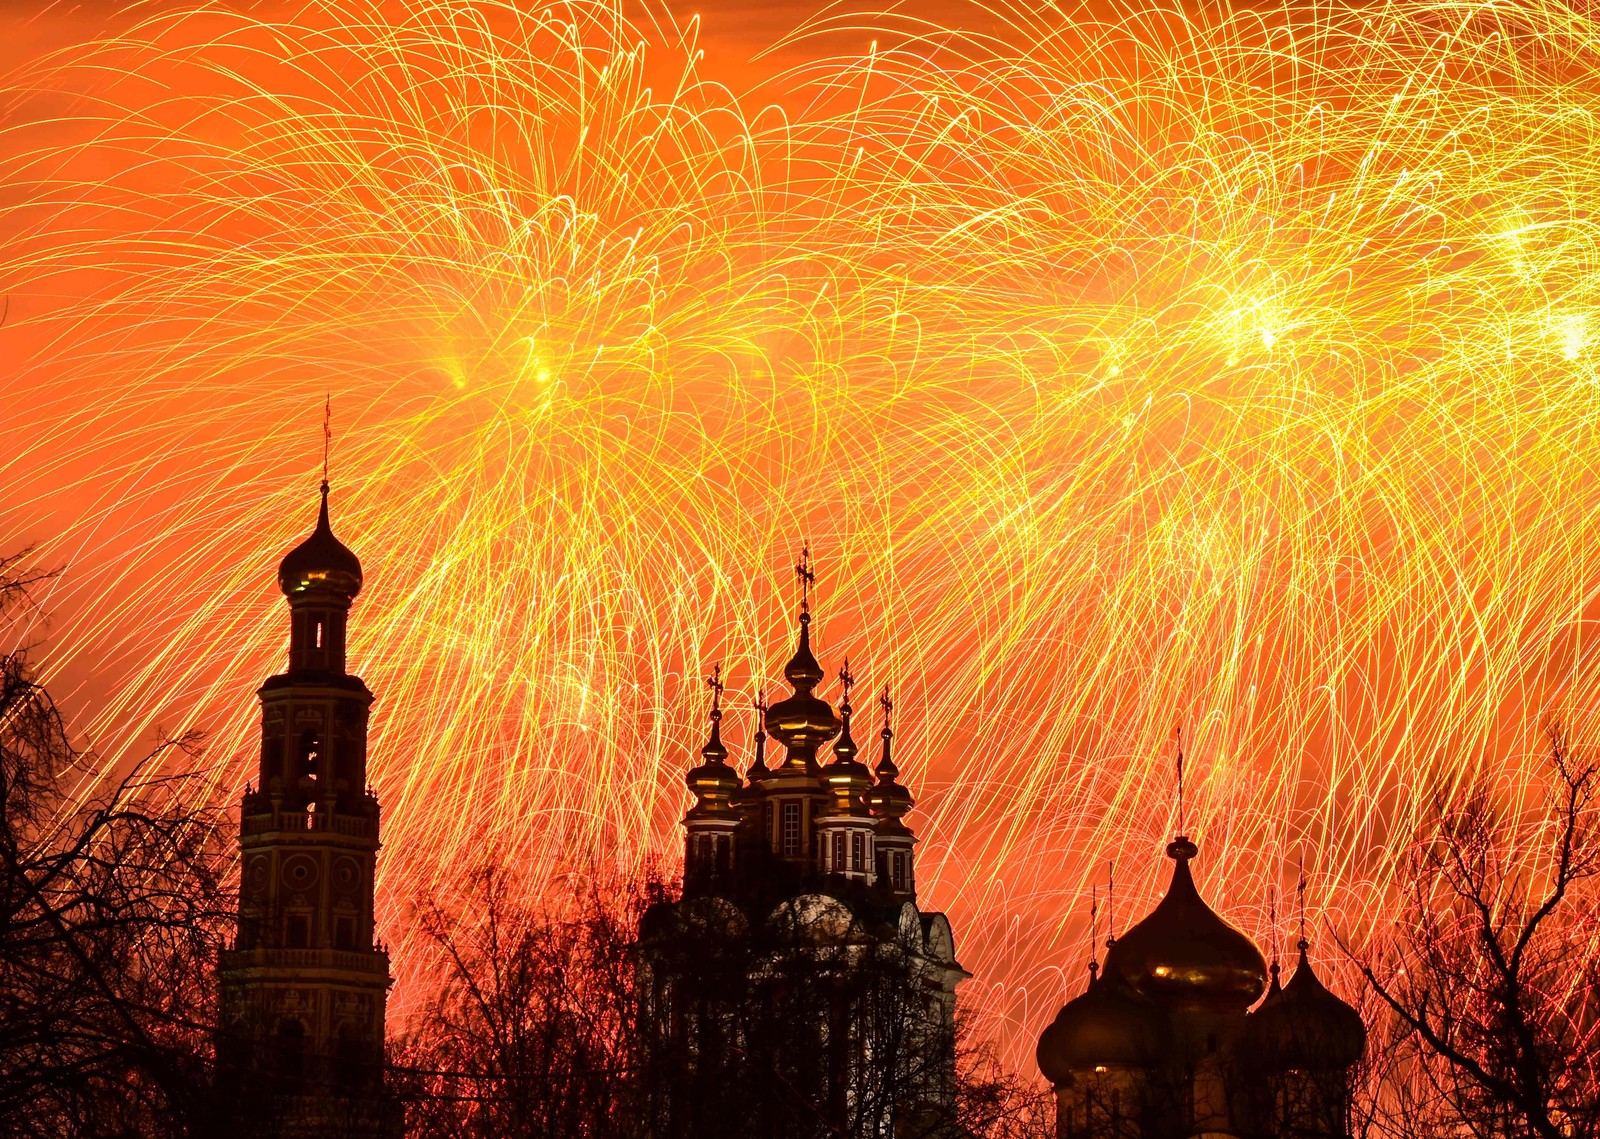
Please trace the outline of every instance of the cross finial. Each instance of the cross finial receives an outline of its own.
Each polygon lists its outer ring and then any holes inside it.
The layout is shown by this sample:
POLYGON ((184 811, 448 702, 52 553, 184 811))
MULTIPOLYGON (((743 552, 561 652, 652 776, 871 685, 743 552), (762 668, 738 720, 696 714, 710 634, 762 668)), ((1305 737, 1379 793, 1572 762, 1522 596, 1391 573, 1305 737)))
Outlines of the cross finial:
POLYGON ((1309 943, 1306 937, 1305 911, 1305 902, 1306 880, 1304 866, 1304 855, 1302 847, 1298 861, 1299 875, 1297 885, 1297 896, 1299 937, 1297 948, 1302 952, 1309 950, 1309 943))
POLYGON ((848 657, 846 657, 838 678, 843 688, 843 705, 848 707, 850 702, 850 693, 856 678, 851 672, 848 657))
POLYGON ((888 730, 891 726, 891 719, 894 706, 890 696, 890 687, 886 684, 878 701, 883 712, 884 729, 888 730))
POLYGON ((331 446, 331 392, 325 394, 324 433, 323 475, 322 481, 325 488, 329 482, 329 462, 331 446))
POLYGON ((1098 902, 1097 887, 1092 885, 1091 890, 1090 952, 1089 971, 1092 983, 1097 977, 1099 969, 1097 957, 1098 923, 1098 902))
POLYGON ((758 691, 753 701, 753 708, 764 717, 768 707, 765 698, 765 690, 763 685, 758 691))
POLYGON ((1269 925, 1271 933, 1271 962, 1273 969, 1277 968, 1279 959, 1278 944, 1278 931, 1276 905, 1276 889, 1275 885, 1269 885, 1269 925))
POLYGON ((798 562, 795 567, 797 578, 801 591, 801 608, 802 614, 809 614, 809 591, 812 584, 815 580, 815 573, 812 567, 808 545, 804 545, 798 562))
POLYGON ((1182 738, 1182 728, 1181 723, 1177 730, 1177 750, 1176 765, 1177 787, 1177 820, 1176 833, 1178 837, 1185 837, 1184 799, 1185 787, 1184 756, 1182 738))
POLYGON ((1108 882, 1107 893, 1108 897, 1107 944, 1108 948, 1115 943, 1114 922, 1114 861, 1108 859, 1108 882))
POLYGON ((720 719, 721 715, 720 702, 725 687, 720 678, 721 667, 719 663, 714 666, 712 674, 704 680, 713 693, 713 704, 711 713, 712 719, 720 719))

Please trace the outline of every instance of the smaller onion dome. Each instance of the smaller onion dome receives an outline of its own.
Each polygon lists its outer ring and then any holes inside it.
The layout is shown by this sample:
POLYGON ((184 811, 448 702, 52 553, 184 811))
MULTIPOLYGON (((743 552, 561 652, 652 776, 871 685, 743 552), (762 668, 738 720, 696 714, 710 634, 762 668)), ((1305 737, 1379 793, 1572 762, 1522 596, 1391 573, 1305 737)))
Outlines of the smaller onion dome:
POLYGON ((719 704, 722 690, 719 665, 716 673, 708 682, 714 689, 714 702, 709 716, 711 727, 709 738, 700 751, 704 762, 688 771, 684 780, 698 801, 691 812, 692 816, 731 814, 733 810, 733 799, 741 788, 741 781, 736 771, 726 763, 728 751, 720 736, 720 724, 723 714, 719 704))
POLYGON ((1294 975, 1276 996, 1272 994, 1246 1019, 1245 1040, 1260 1062, 1279 1070, 1340 1070, 1358 1063, 1365 1049, 1367 1029, 1355 1009, 1328 990, 1316 976, 1308 960, 1308 944, 1303 938, 1298 944, 1300 954, 1294 975))
POLYGON ((280 588, 291 600, 310 592, 326 592, 342 595, 348 602, 358 594, 363 584, 362 568, 356 555, 333 535, 329 519, 329 483, 323 480, 320 487, 321 501, 317 524, 312 534, 287 554, 280 564, 278 577, 280 588))
POLYGON ((850 691, 855 679, 850 671, 847 657, 840 675, 845 690, 840 710, 840 734, 833 747, 834 759, 824 767, 822 774, 834 799, 833 806, 834 813, 844 815, 866 813, 862 796, 872 779, 872 774, 865 764, 856 759, 859 750, 850 732, 853 709, 850 700, 850 691))
POLYGON ((1188 863, 1198 852, 1197 845, 1182 835, 1167 846, 1167 854, 1176 862, 1167 894, 1152 912, 1126 932, 1107 956, 1106 971, 1117 972, 1138 991, 1153 998, 1222 1011, 1244 1011, 1262 995, 1267 979, 1265 960, 1250 938, 1217 915, 1198 894, 1188 863))
POLYGON ((1073 1074, 1104 1067, 1145 1069, 1160 1065, 1170 1049, 1172 1027, 1163 1009, 1128 985, 1113 969, 1093 978, 1085 992, 1067 1003, 1041 1035, 1035 1054, 1040 1070, 1054 1086, 1067 1084, 1073 1074))
POLYGON ((885 719, 880 734, 882 742, 880 759, 875 769, 877 782, 865 792, 865 800, 872 814, 890 829, 897 827, 904 831, 904 825, 900 820, 916 805, 910 790, 898 783, 899 770, 892 758, 892 742, 894 734, 891 727, 892 702, 886 685, 879 702, 885 719))

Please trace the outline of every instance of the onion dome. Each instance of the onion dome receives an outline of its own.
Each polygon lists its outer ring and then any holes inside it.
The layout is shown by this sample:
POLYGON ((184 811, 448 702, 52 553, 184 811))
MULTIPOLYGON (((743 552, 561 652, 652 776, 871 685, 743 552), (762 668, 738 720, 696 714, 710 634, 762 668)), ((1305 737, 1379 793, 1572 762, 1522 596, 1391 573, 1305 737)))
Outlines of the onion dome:
POLYGON ((840 726, 830 705, 813 694, 813 689, 825 676, 810 647, 809 628, 812 616, 803 605, 800 617, 800 635, 797 650, 786 666, 784 672, 793 689, 792 696, 771 706, 766 712, 765 725, 771 735, 785 745, 790 754, 785 763, 801 762, 814 756, 817 748, 837 734, 840 726))
POLYGON ((1129 986, 1118 973, 1108 968, 1104 974, 1093 976, 1086 991, 1063 1006, 1053 1022, 1042 1033, 1035 1054, 1040 1070, 1053 1085, 1066 1084, 1074 1073, 1101 1068, 1151 1068, 1160 1064, 1170 1049, 1171 1028, 1164 1009, 1129 986))
POLYGON ((1243 1011, 1260 997, 1266 985, 1266 965, 1254 942, 1211 910, 1197 892, 1188 864, 1199 850, 1187 837, 1180 836, 1167 846, 1167 855, 1174 859, 1175 866, 1167 894, 1153 911, 1121 936, 1107 958, 1106 971, 1116 972, 1142 994, 1166 1002, 1199 1006, 1214 1011, 1243 1011))
POLYGON ((837 815, 865 814, 862 796, 872 779, 872 774, 865 764, 856 759, 858 748, 851 734, 850 727, 853 710, 849 697, 855 678, 850 672, 847 657, 839 677, 845 690, 840 710, 840 734, 833 747, 834 759, 824 767, 822 774, 834 798, 833 809, 837 815))
POLYGON ((873 815, 879 819, 905 829, 901 819, 914 805, 915 801, 910 791, 898 782, 899 769, 893 761, 891 752, 893 736, 890 720, 893 708, 886 686, 879 702, 884 714, 884 725, 880 733, 882 743, 880 759, 875 769, 878 782, 865 792, 865 800, 873 815))
POLYGON ((721 686, 719 665, 717 672, 708 682, 714 689, 714 701, 709 717, 711 725, 710 736, 701 750, 703 762, 688 772, 684 780, 698 801, 690 814, 703 816, 731 813, 733 796, 741 789, 741 781, 738 775, 726 762, 728 751, 720 736, 720 724, 723 714, 720 707, 721 686))
POLYGON ((361 565, 355 554, 334 536, 329 519, 329 483, 323 480, 320 488, 321 502, 317 524, 312 534, 287 554, 280 564, 278 578, 281 589, 291 600, 309 592, 329 592, 342 595, 349 601, 361 590, 363 579, 361 565))
POLYGON ((1294 975, 1275 997, 1271 994, 1246 1020, 1245 1040, 1263 1062, 1279 1070, 1340 1070, 1358 1063, 1366 1047, 1366 1028, 1355 1009, 1328 990, 1316 976, 1307 958, 1308 943, 1303 939, 1298 944, 1300 954, 1294 975))

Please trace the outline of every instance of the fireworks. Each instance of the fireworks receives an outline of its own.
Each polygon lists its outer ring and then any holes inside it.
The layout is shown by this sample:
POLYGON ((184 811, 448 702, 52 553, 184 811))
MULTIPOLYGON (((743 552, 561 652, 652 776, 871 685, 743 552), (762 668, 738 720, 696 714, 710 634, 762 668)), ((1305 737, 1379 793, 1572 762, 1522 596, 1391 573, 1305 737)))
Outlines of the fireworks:
MULTIPOLYGON (((788 49, 808 61, 754 93, 722 88, 690 22, 658 8, 633 25, 605 5, 332 4, 273 20, 219 11, 167 15, 12 76, 0 153, 0 290, 10 294, 3 528, 71 568, 52 597, 47 666, 77 696, 106 770, 159 726, 204 726, 229 793, 254 770, 254 684, 279 667, 287 628, 272 572, 313 520, 324 392, 333 392, 335 526, 368 568, 351 658, 377 694, 372 777, 385 809, 382 903, 408 985, 406 905, 491 849, 527 868, 530 884, 568 855, 638 860, 676 845, 684 771, 703 731, 700 676, 721 661, 733 696, 774 684, 793 635, 787 567, 804 539, 818 555, 820 649, 831 671, 847 652, 867 685, 893 684, 909 783, 919 791, 923 898, 952 913, 975 1007, 1021 1053, 1081 968, 1088 888, 1117 860, 1121 925, 1154 902, 1172 810, 1173 731, 1184 724, 1201 885, 1219 908, 1266 939, 1266 894, 1306 849, 1317 912, 1360 938, 1428 796, 1489 770, 1518 803, 1537 769, 1540 717, 1556 711, 1585 739, 1598 679, 1580 622, 1597 619, 1595 434, 1599 337, 1600 28, 1557 4, 1409 3, 1248 11, 1011 12, 1014 33, 990 40, 883 17, 818 28, 788 49)), ((728 720, 740 765, 749 724, 728 720)))

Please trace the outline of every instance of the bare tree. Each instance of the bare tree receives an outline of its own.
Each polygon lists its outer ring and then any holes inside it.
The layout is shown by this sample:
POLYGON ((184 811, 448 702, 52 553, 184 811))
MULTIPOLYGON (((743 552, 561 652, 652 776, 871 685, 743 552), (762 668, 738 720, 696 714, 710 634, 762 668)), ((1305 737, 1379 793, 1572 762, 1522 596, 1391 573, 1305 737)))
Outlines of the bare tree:
POLYGON ((598 1139, 677 1136, 983 1136, 989 1139, 1040 1139, 1053 1133, 1048 1093, 1007 1073, 986 1047, 971 1045, 961 1029, 941 1043, 956 1052, 954 1087, 948 1087, 949 1058, 926 1046, 945 1024, 926 986, 908 985, 908 963, 880 939, 821 940, 805 923, 762 931, 755 940, 731 903, 652 908, 675 891, 654 875, 641 882, 592 873, 577 876, 586 885, 562 897, 525 902, 499 866, 479 870, 453 907, 429 902, 421 923, 440 949, 444 976, 434 1002, 398 1051, 395 1083, 407 1100, 409 1133, 416 1139, 494 1135, 598 1139))
POLYGON ((31 604, 30 591, 49 575, 26 573, 26 553, 0 559, 0 627, 9 642, 0 661, 0 1114, 9 1135, 57 1137, 179 1134, 203 1125, 213 932, 221 916, 212 836, 215 820, 192 781, 153 775, 163 752, 193 753, 198 743, 192 735, 164 741, 132 768, 117 786, 89 802, 76 802, 68 789, 82 772, 82 757, 72 744, 60 711, 31 668, 20 617, 31 604))
POLYGON ((1388 1126, 1373 1126, 1413 1136, 1465 1133, 1486 1138, 1593 1139, 1600 1136, 1600 969, 1591 951, 1599 914, 1594 888, 1600 869, 1600 774, 1594 764, 1577 762, 1558 728, 1550 730, 1550 799, 1537 817, 1511 815, 1499 808, 1487 787, 1477 789, 1459 808, 1440 807, 1436 829, 1422 836, 1403 866, 1405 905, 1388 955, 1355 959, 1380 1003, 1392 1015, 1382 1095, 1388 1126))

